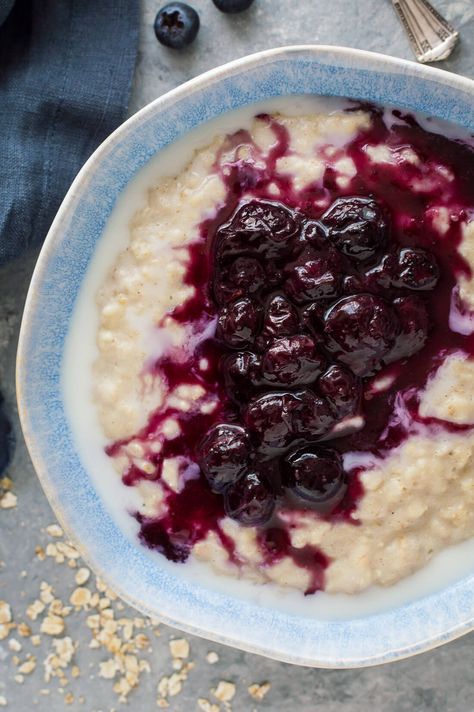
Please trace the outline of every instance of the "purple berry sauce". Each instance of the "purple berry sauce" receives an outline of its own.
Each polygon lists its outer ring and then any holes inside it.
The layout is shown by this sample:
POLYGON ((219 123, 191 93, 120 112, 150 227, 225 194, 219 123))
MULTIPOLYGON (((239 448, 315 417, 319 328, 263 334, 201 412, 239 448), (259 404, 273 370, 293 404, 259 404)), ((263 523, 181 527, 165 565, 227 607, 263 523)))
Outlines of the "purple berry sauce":
MULTIPOLYGON (((287 556, 311 574, 307 594, 324 588, 324 571, 330 560, 314 547, 292 548, 283 512, 312 510, 319 517, 358 524, 353 516, 363 492, 359 468, 344 466, 344 454, 360 452, 382 457, 405 440, 415 426, 422 426, 435 437, 440 430, 461 432, 470 427, 419 416, 420 395, 430 377, 451 352, 474 353, 474 335, 453 332, 449 326, 450 308, 458 277, 471 273, 457 249, 461 239, 461 224, 474 209, 474 148, 422 128, 413 117, 394 112, 398 122, 388 129, 380 109, 363 106, 372 116, 371 127, 331 156, 323 180, 296 193, 289 178, 276 173, 276 160, 290 153, 288 131, 274 118, 262 116, 275 133, 275 144, 265 158, 253 147, 259 161, 240 159, 231 164, 217 166, 227 186, 227 198, 215 217, 201 224, 201 239, 190 246, 186 282, 195 288, 195 295, 168 315, 197 335, 207 333, 191 353, 169 353, 153 366, 170 391, 183 384, 200 385, 219 402, 211 413, 202 413, 198 407, 185 412, 170 408, 151 413, 147 426, 133 438, 144 443, 161 442, 161 451, 147 450, 146 458, 157 468, 151 479, 160 479, 164 459, 179 457, 184 487, 178 494, 166 486, 166 515, 148 519, 137 513, 142 541, 174 562, 186 561, 195 543, 214 531, 234 564, 240 564, 232 539, 224 533, 220 522, 226 514, 244 526, 257 527, 264 568, 287 556), (371 162, 366 149, 381 144, 393 151, 413 150, 421 161, 371 162), (351 157, 358 172, 342 189, 333 166, 338 157, 351 157), (451 215, 450 227, 443 236, 434 228, 433 210, 445 206, 451 215), (159 429, 170 416, 179 423, 180 435, 166 440, 159 429), (378 392, 373 383, 389 375, 390 387, 378 392), (281 194, 276 202, 269 184, 277 185, 281 194)), ((132 465, 122 479, 128 486, 151 476, 132 465)), ((241 131, 228 138, 228 148, 252 144, 249 133, 241 131)), ((117 455, 128 440, 109 445, 108 455, 117 455)))

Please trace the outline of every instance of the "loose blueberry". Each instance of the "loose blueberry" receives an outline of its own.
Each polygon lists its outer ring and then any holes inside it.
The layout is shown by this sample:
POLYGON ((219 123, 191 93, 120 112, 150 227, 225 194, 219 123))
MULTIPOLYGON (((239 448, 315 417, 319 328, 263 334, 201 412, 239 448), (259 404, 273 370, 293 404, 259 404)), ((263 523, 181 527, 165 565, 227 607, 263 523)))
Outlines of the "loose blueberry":
POLYGON ((275 295, 269 301, 266 307, 263 326, 263 331, 270 336, 274 337, 289 336, 295 334, 299 328, 299 321, 298 314, 295 308, 287 298, 281 295, 275 295))
POLYGON ((334 424, 334 416, 326 399, 319 396, 309 390, 302 390, 297 393, 297 406, 292 408, 292 429, 295 436, 310 440, 318 439, 328 434, 334 424))
POLYGON ((431 254, 422 249, 405 248, 400 251, 398 257, 398 262, 392 282, 394 286, 402 288, 404 287, 413 290, 424 291, 434 289, 439 279, 439 268, 435 259, 431 254))
POLYGON ((394 300, 393 306, 398 318, 400 325, 400 332, 390 353, 386 358, 386 363, 392 363, 402 358, 407 358, 413 355, 422 349, 427 341, 430 323, 428 313, 425 305, 422 300, 414 296, 409 296, 394 300))
MULTIPOLYGON (((12 443, 11 426, 0 405, 0 473, 0 475, 10 462, 12 443)), ((1 405, 2 398, 0 395, 0 403, 1 405)))
POLYGON ((254 0, 213 0, 214 5, 222 12, 228 14, 232 14, 239 13, 246 10, 253 4, 254 0))
POLYGON ((195 39, 198 33, 200 25, 199 15, 194 9, 185 3, 179 2, 173 2, 166 5, 158 11, 154 23, 154 29, 156 37, 160 43, 170 48, 176 49, 180 49, 191 44, 195 39))
POLYGON ((329 403, 338 419, 342 419, 350 415, 355 414, 358 410, 361 398, 361 385, 359 379, 349 370, 337 364, 331 366, 320 378, 318 383, 320 391, 329 403))
POLYGON ((260 366, 260 361, 255 353, 248 351, 243 351, 228 356, 223 359, 221 367, 227 394, 234 400, 238 402, 247 402, 254 388, 259 385, 261 377, 260 366))
POLYGON ((303 448, 288 455, 286 459, 286 468, 288 484, 292 492, 301 498, 312 503, 330 505, 332 510, 342 499, 347 489, 346 477, 343 469, 341 457, 336 451, 317 448, 303 448))
POLYGON ((341 280, 340 266, 337 254, 330 251, 323 254, 314 253, 310 250, 305 250, 299 257, 297 262, 289 266, 284 272, 288 275, 285 284, 285 292, 298 303, 305 303, 321 299, 335 298, 338 294, 341 280))
POLYGON ((387 302, 380 298, 369 294, 361 294, 341 299, 326 312, 324 329, 326 338, 326 346, 340 361, 348 366, 356 375, 365 376, 373 373, 383 365, 383 360, 389 353, 399 332, 399 323, 396 315, 387 302))
POLYGON ((248 298, 244 298, 236 301, 221 310, 218 320, 216 338, 224 342, 229 346, 233 348, 240 348, 245 347, 253 343, 260 330, 261 316, 261 308, 248 298))
POLYGON ((280 385, 298 385, 309 384, 315 381, 324 368, 324 359, 318 352, 312 338, 306 335, 297 335, 276 340, 265 352, 262 359, 262 374, 267 382, 280 385))
POLYGON ((286 254, 292 247, 292 238, 296 236, 300 227, 299 220, 285 207, 280 204, 260 201, 250 201, 239 208, 229 223, 218 231, 216 250, 218 263, 223 258, 227 259, 234 255, 246 254, 251 256, 262 255, 268 260, 286 254))
POLYGON ((372 199, 359 197, 344 197, 336 200, 324 214, 321 219, 328 231, 329 238, 338 249, 349 258, 361 261, 372 259, 376 254, 384 248, 389 236, 389 227, 387 215, 379 203, 372 199))
POLYGON ((227 515, 244 526, 264 526, 271 518, 275 508, 275 498, 262 476, 257 472, 248 472, 243 475, 233 484, 229 486, 224 495, 224 508, 227 515))
POLYGON ((244 422, 250 432, 253 436, 260 450, 267 453, 287 447, 291 442, 293 435, 293 411, 297 404, 297 399, 293 394, 287 393, 270 392, 263 395, 252 398, 244 412, 244 422))
POLYGON ((230 424, 218 424, 209 431, 198 447, 198 462, 213 491, 219 493, 238 478, 243 472, 248 464, 250 449, 250 443, 246 431, 241 426, 230 424))

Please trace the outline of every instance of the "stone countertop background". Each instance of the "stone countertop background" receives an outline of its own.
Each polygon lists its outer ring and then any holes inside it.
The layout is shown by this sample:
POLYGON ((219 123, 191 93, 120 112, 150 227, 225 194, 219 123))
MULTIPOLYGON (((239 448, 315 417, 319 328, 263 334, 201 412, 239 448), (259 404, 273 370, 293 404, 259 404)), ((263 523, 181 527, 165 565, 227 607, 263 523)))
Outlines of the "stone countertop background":
MULTIPOLYGON (((120 696, 127 692, 129 710, 144 712, 161 708, 176 712, 210 712, 268 710, 275 712, 366 712, 372 708, 386 712, 471 712, 474 707, 474 634, 438 649, 399 663, 364 670, 342 671, 311 670, 279 663, 186 635, 191 650, 184 660, 168 646, 171 639, 185 637, 173 629, 144 621, 136 612, 113 598, 93 576, 77 591, 83 565, 54 528, 46 528, 56 521, 37 480, 24 445, 16 413, 14 382, 15 353, 22 309, 36 257, 34 253, 0 270, 0 387, 5 394, 6 408, 13 421, 17 442, 13 462, 6 473, 12 481, 12 493, 4 502, 17 505, 0 510, 0 595, 11 607, 0 606, 0 705, 17 712, 73 710, 109 712, 126 708, 120 696), (270 686, 260 701, 250 695, 248 686, 269 682, 270 686)), ((139 53, 130 108, 130 114, 168 90, 212 67, 259 50, 290 44, 318 43, 343 45, 382 52, 399 57, 412 58, 410 48, 388 0, 257 0, 251 10, 239 16, 225 16, 217 11, 210 0, 190 0, 201 15, 201 31, 194 46, 178 54, 158 45, 151 26, 160 2, 143 0, 139 53)), ((461 42, 442 67, 474 78, 474 0, 435 0, 437 6, 461 32, 461 42)), ((186 652, 184 643, 176 644, 180 655, 186 652)))

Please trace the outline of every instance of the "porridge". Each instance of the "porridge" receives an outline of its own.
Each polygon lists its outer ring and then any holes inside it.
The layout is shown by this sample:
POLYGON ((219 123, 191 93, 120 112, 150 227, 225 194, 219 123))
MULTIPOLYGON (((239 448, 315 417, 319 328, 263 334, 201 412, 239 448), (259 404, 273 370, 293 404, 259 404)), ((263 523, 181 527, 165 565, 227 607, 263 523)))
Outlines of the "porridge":
POLYGON ((202 560, 221 574, 313 592, 356 593, 376 584, 389 586, 424 566, 441 549, 474 536, 474 322, 471 312, 474 308, 474 151, 468 144, 434 133, 401 112, 348 104, 347 109, 296 116, 259 114, 248 129, 221 135, 199 150, 178 175, 160 180, 131 222, 129 245, 118 257, 96 296, 99 311, 98 356, 94 365, 94 400, 108 444, 106 451, 125 484, 137 492, 140 504, 132 514, 139 524, 141 542, 173 561, 202 560))

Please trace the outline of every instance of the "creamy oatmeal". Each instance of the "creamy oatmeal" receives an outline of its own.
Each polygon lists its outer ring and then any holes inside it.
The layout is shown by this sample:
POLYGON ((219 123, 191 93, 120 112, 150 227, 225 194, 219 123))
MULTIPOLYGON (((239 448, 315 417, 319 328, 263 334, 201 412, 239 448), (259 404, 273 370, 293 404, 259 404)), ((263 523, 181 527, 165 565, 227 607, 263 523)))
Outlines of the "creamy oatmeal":
POLYGON ((471 313, 474 302, 474 236, 473 151, 466 146, 424 130, 409 116, 353 106, 348 110, 294 117, 281 115, 255 117, 251 129, 221 136, 196 153, 180 175, 162 180, 149 193, 148 203, 131 221, 129 246, 119 256, 99 292, 98 358, 94 366, 94 397, 103 430, 110 442, 107 452, 124 482, 139 493, 141 505, 134 515, 140 523, 142 541, 174 561, 183 562, 190 556, 210 563, 217 572, 261 582, 271 581, 300 590, 355 593, 375 584, 388 586, 425 565, 437 550, 474 536, 474 375, 471 313))

